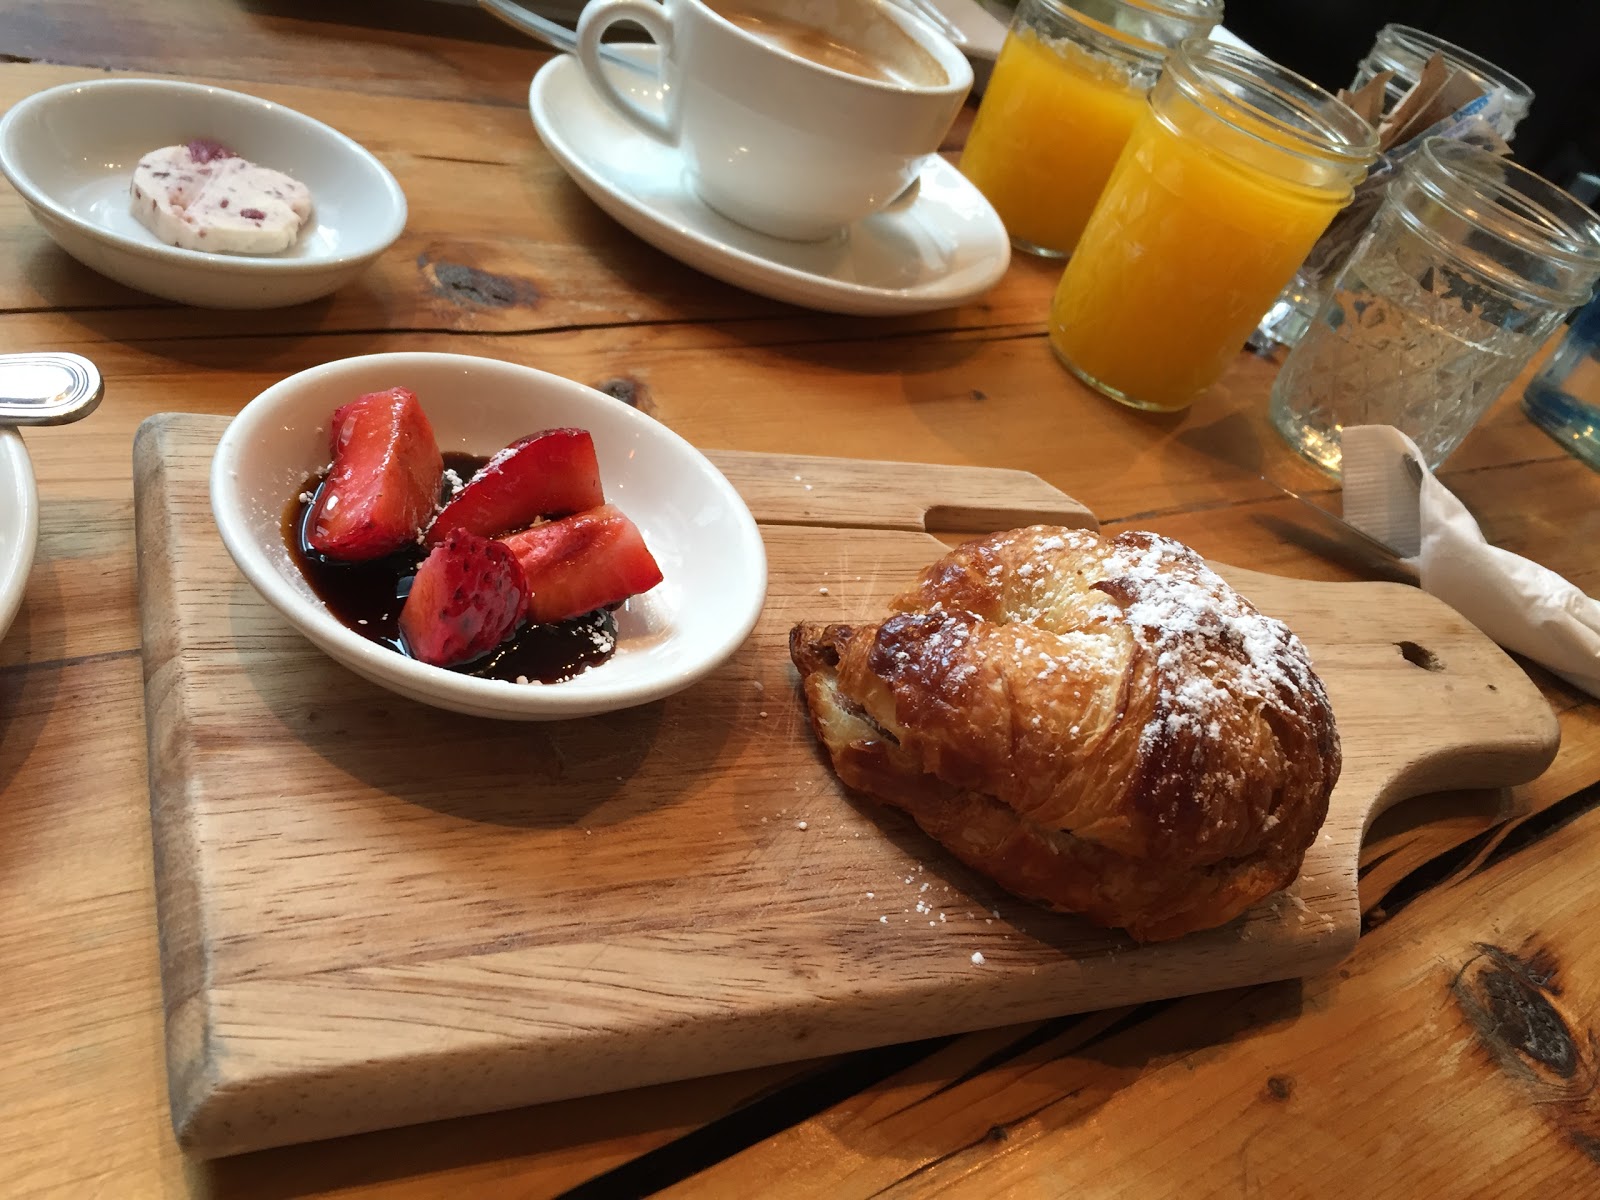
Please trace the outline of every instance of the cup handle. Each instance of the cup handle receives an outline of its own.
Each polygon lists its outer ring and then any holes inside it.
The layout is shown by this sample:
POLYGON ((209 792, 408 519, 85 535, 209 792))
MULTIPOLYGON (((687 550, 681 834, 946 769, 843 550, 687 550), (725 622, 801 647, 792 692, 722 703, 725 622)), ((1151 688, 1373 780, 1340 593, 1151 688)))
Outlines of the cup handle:
POLYGON ((603 34, 615 23, 626 20, 639 24, 660 48, 663 66, 673 52, 673 31, 671 21, 663 5, 655 0, 593 0, 584 6, 577 27, 577 57, 592 86, 616 111, 639 129, 669 146, 677 144, 677 88, 666 89, 666 111, 664 117, 647 111, 617 88, 603 67, 600 51, 603 34))
POLYGON ((922 177, 920 172, 883 208, 879 211, 885 213, 898 213, 910 208, 916 201, 920 193, 922 177))

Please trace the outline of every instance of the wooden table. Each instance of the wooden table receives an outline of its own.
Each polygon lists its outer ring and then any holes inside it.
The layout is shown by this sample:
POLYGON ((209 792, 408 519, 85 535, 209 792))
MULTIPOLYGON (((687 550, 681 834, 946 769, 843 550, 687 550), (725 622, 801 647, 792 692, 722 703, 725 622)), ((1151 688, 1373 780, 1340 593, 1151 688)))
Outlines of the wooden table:
MULTIPOLYGON (((468 10, 423 3, 384 6, 385 30, 356 26, 367 6, 222 0, 0 3, 0 104, 107 67, 220 79, 332 122, 389 164, 412 204, 409 232, 368 276, 329 301, 257 316, 172 308, 98 278, 54 249, 9 189, 0 195, 0 350, 58 347, 93 357, 109 380, 106 405, 82 426, 27 434, 44 504, 39 552, 22 613, 0 647, 0 1190, 6 1196, 614 1196, 666 1188, 688 1196, 945 1194, 1408 1196, 1600 1194, 1600 1062, 1589 1012, 1600 999, 1600 893, 1589 882, 1600 847, 1600 707, 1534 669, 1565 731, 1560 757, 1540 780, 1509 792, 1423 797, 1388 813, 1369 831, 1361 888, 1369 931, 1343 967, 1321 977, 254 1155, 207 1165, 185 1162, 168 1126, 145 767, 128 453, 138 421, 162 409, 230 414, 272 380, 327 359, 387 349, 453 349, 519 360, 619 391, 699 445, 1004 466, 1034 471, 1090 505, 1110 528, 1145 526, 1185 539, 1210 557, 1284 574, 1333 579, 1382 575, 1262 478, 1327 498, 1330 488, 1283 449, 1262 418, 1274 364, 1243 354, 1213 393, 1182 417, 1141 417, 1088 394, 1051 360, 1041 320, 1057 270, 1023 258, 983 302, 921 317, 869 321, 799 312, 713 282, 635 240, 597 212, 546 156, 526 118, 526 81, 545 56, 468 10)), ((1444 477, 1502 543, 1600 592, 1600 480, 1522 418, 1513 387, 1453 459, 1444 477)))

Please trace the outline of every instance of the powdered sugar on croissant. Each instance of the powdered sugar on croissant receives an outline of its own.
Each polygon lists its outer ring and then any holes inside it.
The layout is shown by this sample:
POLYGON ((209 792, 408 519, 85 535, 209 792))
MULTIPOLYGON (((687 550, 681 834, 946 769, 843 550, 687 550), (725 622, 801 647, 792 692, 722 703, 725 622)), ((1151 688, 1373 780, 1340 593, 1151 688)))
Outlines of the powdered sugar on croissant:
POLYGON ((1326 812, 1341 760, 1331 708, 1302 644, 1282 623, 1263 615, 1182 544, 1150 533, 1125 533, 1108 540, 1083 531, 1036 526, 971 541, 931 566, 877 626, 801 624, 790 638, 814 726, 845 783, 906 810, 956 856, 1021 896, 1156 940, 1223 923, 1293 880, 1326 812))

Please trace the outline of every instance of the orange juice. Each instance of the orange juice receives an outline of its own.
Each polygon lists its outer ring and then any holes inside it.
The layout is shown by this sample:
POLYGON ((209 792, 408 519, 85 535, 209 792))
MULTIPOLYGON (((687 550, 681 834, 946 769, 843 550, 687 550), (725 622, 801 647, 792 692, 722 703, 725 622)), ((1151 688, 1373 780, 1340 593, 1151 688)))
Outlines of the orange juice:
MULTIPOLYGON (((1138 408, 1180 410, 1220 377, 1261 317, 1352 192, 1344 177, 1294 182, 1220 151, 1201 126, 1178 132, 1151 109, 1138 122, 1056 292, 1051 313, 1051 344, 1071 368, 1101 389, 1138 408)), ((1270 155, 1270 143, 1255 149, 1270 155)))
POLYGON ((959 166, 992 204, 1012 238, 1031 250, 1071 254, 1144 104, 1149 78, 1141 84, 1127 66, 1094 54, 1068 39, 1043 39, 1032 29, 1019 29, 1008 36, 997 61, 959 166))

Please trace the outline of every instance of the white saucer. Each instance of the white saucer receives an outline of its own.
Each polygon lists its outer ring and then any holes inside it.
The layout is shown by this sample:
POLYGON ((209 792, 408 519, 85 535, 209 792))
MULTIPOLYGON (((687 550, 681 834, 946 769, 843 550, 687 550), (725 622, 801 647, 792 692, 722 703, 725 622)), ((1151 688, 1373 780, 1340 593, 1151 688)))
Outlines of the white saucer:
MULTIPOLYGON (((1010 246, 1003 225, 984 197, 951 164, 930 157, 917 197, 900 211, 868 217, 827 242, 796 243, 761 234, 722 217, 698 199, 679 154, 632 127, 594 92, 574 57, 562 54, 549 61, 533 78, 529 102, 533 123, 549 151, 591 199, 633 233, 698 270, 761 295, 820 310, 859 315, 904 314, 947 308, 979 297, 1001 278, 1009 262, 1010 246)), ((651 76, 612 67, 618 86, 646 107, 660 105, 660 87, 651 76)), ((629 47, 641 62, 653 64, 658 54, 654 47, 629 47)))
POLYGON ((15 429, 0 426, 0 639, 4 636, 21 603, 34 556, 38 529, 38 503, 35 483, 27 450, 15 429))

